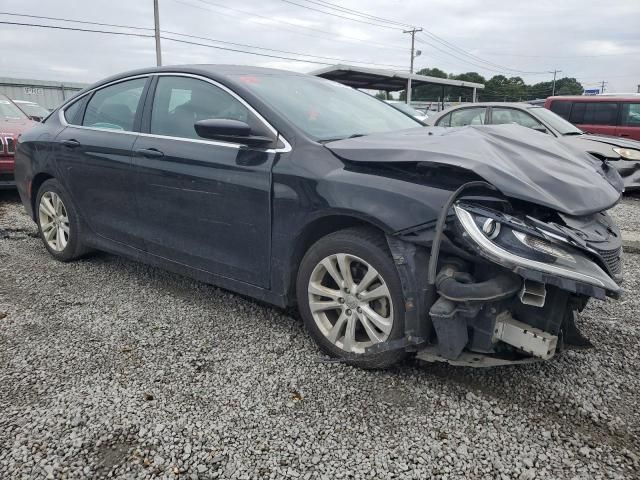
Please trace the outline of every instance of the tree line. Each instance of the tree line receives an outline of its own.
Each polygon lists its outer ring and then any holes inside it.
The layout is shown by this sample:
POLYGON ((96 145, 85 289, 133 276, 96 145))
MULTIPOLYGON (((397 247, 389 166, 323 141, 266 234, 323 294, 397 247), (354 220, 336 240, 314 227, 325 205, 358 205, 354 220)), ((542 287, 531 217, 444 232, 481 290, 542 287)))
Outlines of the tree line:
MULTIPOLYGON (((446 78, 484 84, 486 88, 477 90, 477 101, 521 101, 545 98, 552 95, 553 87, 551 80, 528 85, 520 76, 508 77, 501 75, 496 75, 488 79, 476 72, 468 72, 460 74, 449 74, 438 68, 424 68, 415 73, 422 75, 440 78, 446 78)), ((441 85, 427 85, 412 88, 412 100, 419 101, 435 101, 442 100, 443 90, 441 85)), ((556 80, 555 95, 582 95, 583 87, 576 78, 564 77, 556 80)), ((468 88, 446 86, 444 90, 445 101, 457 101, 460 97, 461 101, 472 101, 472 91, 468 88)), ((400 100, 406 99, 406 92, 400 91, 400 100)))

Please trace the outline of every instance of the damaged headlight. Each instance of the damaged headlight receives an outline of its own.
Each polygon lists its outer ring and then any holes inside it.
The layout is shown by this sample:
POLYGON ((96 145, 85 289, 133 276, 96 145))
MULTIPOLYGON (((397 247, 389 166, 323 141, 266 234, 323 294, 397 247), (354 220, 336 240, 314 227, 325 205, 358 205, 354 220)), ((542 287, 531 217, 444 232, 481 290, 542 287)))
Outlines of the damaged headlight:
POLYGON ((525 233, 519 231, 513 230, 512 233, 518 240, 531 249, 536 250, 556 258, 560 258, 575 263, 575 258, 563 249, 551 243, 534 236, 525 234, 525 233))
POLYGON ((567 279, 601 288, 616 295, 622 290, 596 263, 576 249, 563 247, 534 235, 530 235, 521 231, 525 225, 515 218, 510 219, 511 223, 494 221, 498 226, 492 229, 491 234, 487 231, 487 216, 470 212, 458 204, 453 207, 460 224, 470 240, 472 245, 479 254, 527 278, 539 281, 557 284, 561 283, 558 278, 567 279), (493 233, 497 230, 498 234, 493 233))
POLYGON ((613 150, 615 152, 623 158, 623 159, 628 160, 640 161, 640 150, 638 150, 627 148, 614 147, 613 150))

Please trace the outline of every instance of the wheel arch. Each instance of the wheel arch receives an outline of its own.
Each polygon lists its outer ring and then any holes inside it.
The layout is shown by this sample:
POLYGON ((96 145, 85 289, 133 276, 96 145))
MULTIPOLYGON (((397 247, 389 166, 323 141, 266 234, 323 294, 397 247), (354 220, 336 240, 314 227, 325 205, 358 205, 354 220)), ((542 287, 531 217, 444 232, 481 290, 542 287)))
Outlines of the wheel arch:
POLYGON ((350 228, 357 227, 369 228, 378 232, 382 235, 392 232, 389 228, 370 218, 349 212, 341 212, 323 215, 308 222, 297 234, 294 241, 294 245, 289 260, 289 276, 287 288, 288 305, 295 305, 295 286, 299 268, 303 257, 312 245, 325 236, 335 232, 350 228))
POLYGON ((39 189, 45 181, 55 178, 54 176, 48 173, 44 172, 40 172, 33 177, 30 184, 29 199, 31 207, 32 219, 36 222, 36 205, 35 205, 39 189))

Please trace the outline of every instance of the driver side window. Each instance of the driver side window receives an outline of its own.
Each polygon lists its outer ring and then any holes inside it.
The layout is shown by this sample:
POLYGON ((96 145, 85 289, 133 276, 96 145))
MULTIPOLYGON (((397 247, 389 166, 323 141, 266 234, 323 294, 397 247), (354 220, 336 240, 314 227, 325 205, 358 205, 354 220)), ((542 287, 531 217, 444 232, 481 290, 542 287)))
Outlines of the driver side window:
POLYGON ((202 80, 186 77, 179 77, 163 76, 158 79, 151 115, 150 133, 160 135, 196 139, 200 139, 193 125, 200 120, 213 119, 229 119, 242 121, 252 126, 253 120, 250 111, 239 101, 227 92, 216 86, 202 80))
POLYGON ((500 124, 506 124, 515 123, 522 126, 530 128, 539 128, 544 126, 530 115, 525 112, 511 108, 492 107, 492 119, 491 123, 495 125, 500 124))

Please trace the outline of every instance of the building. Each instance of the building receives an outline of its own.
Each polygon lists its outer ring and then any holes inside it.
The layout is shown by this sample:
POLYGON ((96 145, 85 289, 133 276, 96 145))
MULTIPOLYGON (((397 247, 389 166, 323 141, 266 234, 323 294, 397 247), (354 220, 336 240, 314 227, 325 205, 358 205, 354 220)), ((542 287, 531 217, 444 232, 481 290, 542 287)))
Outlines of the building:
POLYGON ((50 110, 55 108, 79 91, 88 86, 88 84, 69 82, 58 82, 0 77, 0 94, 3 94, 12 99, 33 101, 50 110))

